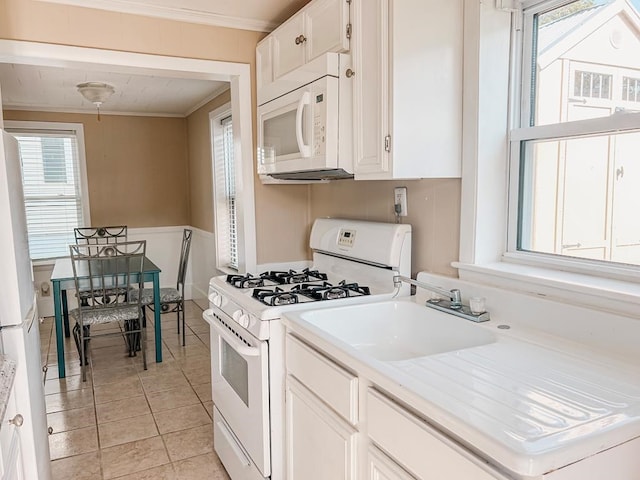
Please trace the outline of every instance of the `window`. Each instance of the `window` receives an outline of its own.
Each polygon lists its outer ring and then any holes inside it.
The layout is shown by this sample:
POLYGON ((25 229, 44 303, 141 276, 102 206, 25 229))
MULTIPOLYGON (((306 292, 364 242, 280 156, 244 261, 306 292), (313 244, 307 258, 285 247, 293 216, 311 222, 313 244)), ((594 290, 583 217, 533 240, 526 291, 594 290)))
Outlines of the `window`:
POLYGON ((625 76, 623 78, 622 95, 622 99, 626 101, 636 102, 640 102, 640 78, 633 78, 625 76))
POLYGON ((73 124, 19 122, 6 122, 8 131, 18 140, 20 153, 29 245, 32 260, 44 260, 69 255, 68 245, 74 242, 73 228, 88 224, 88 204, 86 192, 86 177, 84 173, 84 147, 82 126, 73 124))
POLYGON ((574 91, 574 95, 579 97, 602 98, 610 99, 610 88, 612 77, 612 75, 608 75, 591 72, 581 71, 575 71, 574 91))
POLYGON ((573 268, 601 272, 609 268, 635 272, 640 264, 640 223, 636 218, 640 187, 640 113, 623 109, 622 102, 639 100, 637 79, 622 74, 634 69, 639 52, 636 47, 640 32, 640 24, 631 4, 624 2, 581 0, 572 1, 547 0, 525 2, 523 38, 521 108, 518 125, 511 132, 511 175, 509 251, 569 261, 573 268))
POLYGON ((214 207, 216 227, 215 231, 217 240, 217 268, 237 271, 239 266, 238 247, 238 219, 236 189, 236 173, 234 148, 233 124, 229 105, 221 111, 216 111, 212 121, 213 151, 214 188, 215 203, 214 207))

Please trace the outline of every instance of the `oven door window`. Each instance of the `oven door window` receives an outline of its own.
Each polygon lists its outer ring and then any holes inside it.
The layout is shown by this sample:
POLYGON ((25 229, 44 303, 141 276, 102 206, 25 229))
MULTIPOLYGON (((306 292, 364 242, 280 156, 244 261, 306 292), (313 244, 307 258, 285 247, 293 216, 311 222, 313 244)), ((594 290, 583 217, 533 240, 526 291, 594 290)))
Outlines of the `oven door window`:
POLYGON ((247 361, 230 346, 224 339, 220 339, 221 347, 221 356, 220 373, 225 380, 247 407, 249 406, 248 391, 249 387, 248 370, 248 366, 247 361))

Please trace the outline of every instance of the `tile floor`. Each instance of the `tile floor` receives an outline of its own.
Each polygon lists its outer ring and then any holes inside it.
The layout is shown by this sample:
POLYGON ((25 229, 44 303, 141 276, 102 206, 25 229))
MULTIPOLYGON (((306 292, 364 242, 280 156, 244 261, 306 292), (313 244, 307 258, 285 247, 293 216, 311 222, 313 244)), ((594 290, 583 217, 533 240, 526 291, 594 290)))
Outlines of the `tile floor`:
MULTIPOLYGON (((176 480, 230 480, 213 449, 212 408, 209 343, 209 327, 201 317, 202 311, 194 302, 186 302, 187 347, 181 346, 181 338, 177 335, 175 314, 162 314, 163 363, 155 364, 153 320, 147 323, 147 351, 148 369, 144 371, 141 353, 130 359, 125 349, 124 337, 118 335, 91 339, 91 364, 85 383, 81 382, 79 360, 73 339, 66 339, 65 352, 67 375, 65 379, 57 378, 56 342, 53 318, 48 318, 40 327, 42 354, 48 365, 45 386, 48 425, 54 430, 49 439, 54 480, 64 479, 85 480, 132 479, 176 480)), ((115 324, 100 327, 104 330, 119 329, 115 324)))

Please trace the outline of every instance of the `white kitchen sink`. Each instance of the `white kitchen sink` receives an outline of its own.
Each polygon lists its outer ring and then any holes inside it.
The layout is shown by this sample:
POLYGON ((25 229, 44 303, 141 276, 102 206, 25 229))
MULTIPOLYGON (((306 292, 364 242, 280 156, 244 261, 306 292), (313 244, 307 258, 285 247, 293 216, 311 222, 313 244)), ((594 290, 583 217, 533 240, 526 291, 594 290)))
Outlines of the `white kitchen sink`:
POLYGON ((488 344, 496 341, 495 335, 489 330, 467 320, 436 311, 418 303, 403 301, 387 301, 318 310, 299 313, 298 317, 303 321, 355 349, 380 361, 395 361, 421 357, 488 344))

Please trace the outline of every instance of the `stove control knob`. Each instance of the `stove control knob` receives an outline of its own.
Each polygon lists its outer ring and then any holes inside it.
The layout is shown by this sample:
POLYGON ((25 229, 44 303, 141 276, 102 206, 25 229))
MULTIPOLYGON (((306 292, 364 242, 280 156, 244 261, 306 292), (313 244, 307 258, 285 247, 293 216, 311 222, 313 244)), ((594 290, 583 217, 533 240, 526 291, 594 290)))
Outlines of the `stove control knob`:
POLYGON ((233 312, 232 316, 235 322, 240 323, 240 319, 244 314, 242 310, 237 310, 233 312))
POLYGON ((208 298, 211 303, 215 306, 217 307, 221 307, 222 303, 222 297, 218 292, 214 291, 209 294, 208 298))
POLYGON ((250 320, 249 322, 250 318, 249 314, 243 313, 242 316, 241 314, 237 320, 237 322, 244 328, 248 328, 249 326, 250 320))

